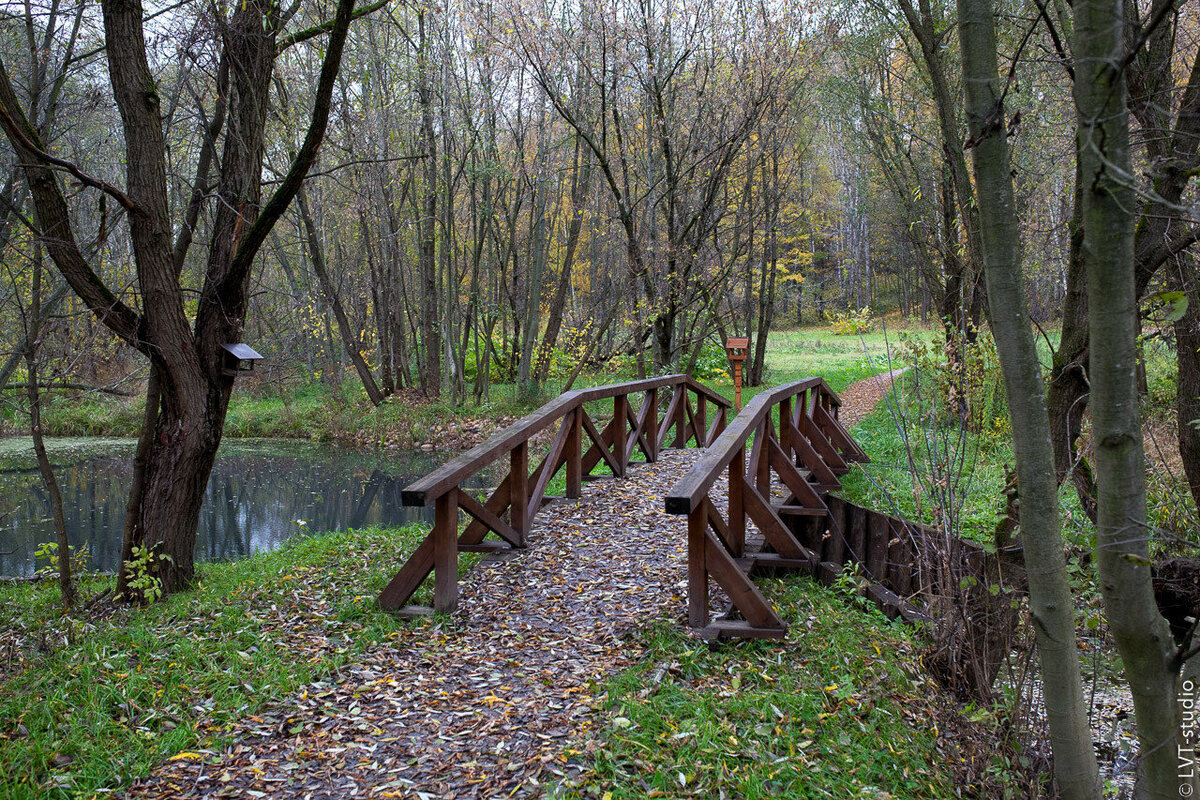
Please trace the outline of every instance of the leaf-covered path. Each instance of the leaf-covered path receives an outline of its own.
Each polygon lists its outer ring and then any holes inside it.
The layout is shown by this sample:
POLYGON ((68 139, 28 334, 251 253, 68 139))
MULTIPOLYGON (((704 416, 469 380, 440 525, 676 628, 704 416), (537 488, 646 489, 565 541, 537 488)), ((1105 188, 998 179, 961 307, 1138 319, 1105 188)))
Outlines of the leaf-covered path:
MULTIPOLYGON (((534 521, 529 548, 502 560, 486 559, 463 580, 459 612, 447 624, 406 626, 386 645, 369 651, 328 681, 312 684, 298 697, 260 717, 247 719, 226 750, 179 753, 129 792, 130 797, 295 797, 299 798, 392 797, 444 798, 532 796, 587 762, 589 754, 570 750, 597 724, 598 704, 589 692, 607 676, 637 661, 641 654, 630 632, 656 618, 681 618, 686 606, 686 531, 683 518, 664 514, 662 497, 698 457, 698 451, 664 450, 657 464, 637 465, 626 480, 596 480, 585 485, 583 499, 548 506, 534 521)), ((888 384, 876 377, 851 386, 842 397, 853 422, 873 406, 888 384)))

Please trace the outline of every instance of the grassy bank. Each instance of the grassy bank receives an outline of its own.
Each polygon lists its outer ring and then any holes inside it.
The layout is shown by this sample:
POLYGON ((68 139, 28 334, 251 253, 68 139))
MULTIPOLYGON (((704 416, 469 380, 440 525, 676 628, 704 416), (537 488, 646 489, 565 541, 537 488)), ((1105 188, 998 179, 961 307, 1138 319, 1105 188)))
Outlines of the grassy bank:
MULTIPOLYGON (((179 752, 218 745, 237 720, 259 712, 348 661, 403 623, 373 609, 373 597, 425 533, 417 527, 336 533, 294 540, 278 551, 235 562, 203 566, 196 589, 143 609, 100 605, 65 617, 57 608, 57 586, 52 582, 0 585, 0 789, 2 798, 74 796, 122 786, 147 772, 152 765, 179 752)), ((85 582, 85 592, 95 593, 106 586, 101 579, 85 582)))
POLYGON ((648 797, 829 798, 948 798, 962 795, 1004 797, 1002 759, 991 746, 995 735, 986 725, 969 725, 919 668, 920 655, 912 629, 889 623, 880 613, 857 608, 853 600, 803 577, 758 582, 791 627, 783 643, 746 642, 710 649, 674 626, 659 624, 642 634, 649 655, 640 666, 620 674, 604 688, 609 721, 594 744, 594 770, 583 777, 575 792, 582 797, 641 798, 648 797), (955 736, 947 736, 947 725, 958 728, 955 736))

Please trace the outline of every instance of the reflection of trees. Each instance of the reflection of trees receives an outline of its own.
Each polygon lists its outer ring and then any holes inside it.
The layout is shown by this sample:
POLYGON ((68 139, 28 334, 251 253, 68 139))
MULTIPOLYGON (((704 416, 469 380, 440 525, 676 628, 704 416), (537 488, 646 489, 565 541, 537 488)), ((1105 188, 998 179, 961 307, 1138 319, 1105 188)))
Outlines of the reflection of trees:
MULTIPOLYGON (((244 557, 258 551, 274 549, 299 531, 308 534, 377 524, 394 525, 432 518, 423 510, 401 505, 402 487, 432 469, 438 461, 423 454, 388 453, 385 459, 309 447, 296 447, 290 455, 286 445, 241 452, 233 447, 219 455, 206 491, 196 551, 197 560, 210 562, 244 557), (307 521, 303 529, 294 522, 298 519, 307 521)), ((109 572, 117 569, 127 489, 133 471, 125 459, 103 458, 58 468, 70 541, 76 547, 88 542, 92 555, 92 568, 109 572)), ((0 575, 32 574, 37 544, 55 539, 36 470, 0 472, 0 575)), ((479 485, 493 485, 495 476, 484 476, 479 485)))

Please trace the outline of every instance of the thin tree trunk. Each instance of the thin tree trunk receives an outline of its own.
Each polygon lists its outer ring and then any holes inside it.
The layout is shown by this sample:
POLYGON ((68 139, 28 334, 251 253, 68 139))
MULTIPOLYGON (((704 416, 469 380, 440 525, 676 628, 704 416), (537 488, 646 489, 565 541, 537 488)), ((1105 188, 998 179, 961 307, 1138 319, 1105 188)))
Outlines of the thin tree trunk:
POLYGON ((991 0, 958 0, 967 118, 974 146, 973 167, 980 213, 983 263, 991 311, 991 323, 1007 391, 1020 496, 1020 522, 1030 597, 1030 613, 1034 619, 1058 789, 1064 798, 1084 800, 1097 797, 1100 791, 1097 762, 1093 751, 1076 646, 1074 605, 1068 580, 1060 527, 1054 459, 1039 360, 1029 318, 1021 270, 1019 223, 1013 189, 1003 103, 999 89, 995 26, 991 0))
POLYGON ((1097 562, 1105 609, 1133 695, 1145 790, 1152 799, 1181 797, 1176 740, 1179 726, 1175 697, 1176 670, 1171 635, 1154 599, 1145 504, 1144 468, 1136 379, 1137 292, 1134 270, 1134 195, 1128 182, 1133 173, 1130 154, 1124 55, 1122 4, 1116 0, 1076 0, 1075 11, 1076 98, 1083 194, 1084 254, 1087 271, 1090 337, 1091 412, 1098 489, 1097 562))

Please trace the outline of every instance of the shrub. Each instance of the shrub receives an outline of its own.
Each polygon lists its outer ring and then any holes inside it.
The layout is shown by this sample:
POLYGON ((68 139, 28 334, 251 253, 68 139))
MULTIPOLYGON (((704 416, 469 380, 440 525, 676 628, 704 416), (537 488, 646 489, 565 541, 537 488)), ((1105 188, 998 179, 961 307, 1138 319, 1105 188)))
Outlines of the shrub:
POLYGON ((826 313, 831 324, 832 332, 836 335, 858 335, 873 332, 876 328, 877 323, 869 306, 858 309, 848 309, 826 313))

